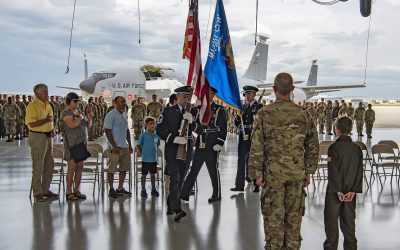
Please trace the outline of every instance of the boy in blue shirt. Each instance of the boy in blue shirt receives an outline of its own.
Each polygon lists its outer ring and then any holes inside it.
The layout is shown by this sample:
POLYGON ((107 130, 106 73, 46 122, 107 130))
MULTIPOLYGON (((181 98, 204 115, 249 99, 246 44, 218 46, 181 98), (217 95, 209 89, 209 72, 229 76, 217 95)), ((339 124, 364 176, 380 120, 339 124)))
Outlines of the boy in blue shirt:
POLYGON ((141 182, 142 186, 141 197, 147 198, 147 194, 145 186, 147 175, 150 171, 151 179, 151 184, 152 186, 151 195, 157 197, 160 195, 156 189, 155 184, 155 180, 157 172, 157 150, 160 145, 160 141, 159 137, 155 134, 156 123, 156 119, 152 117, 147 117, 145 120, 146 131, 141 134, 139 138, 138 143, 141 147, 142 151, 142 173, 141 182))

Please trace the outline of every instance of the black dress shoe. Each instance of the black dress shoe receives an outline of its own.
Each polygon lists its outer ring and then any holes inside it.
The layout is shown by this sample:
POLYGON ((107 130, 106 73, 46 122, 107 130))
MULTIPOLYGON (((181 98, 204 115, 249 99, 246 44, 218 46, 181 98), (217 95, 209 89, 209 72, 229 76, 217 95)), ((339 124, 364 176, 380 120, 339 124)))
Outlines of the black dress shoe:
POLYGON ((230 189, 231 191, 235 191, 238 192, 236 191, 243 192, 244 191, 244 187, 235 187, 230 189))
POLYGON ((252 191, 256 193, 260 192, 260 190, 259 186, 255 186, 254 190, 252 191))
POLYGON ((218 201, 222 200, 221 199, 221 197, 216 196, 212 196, 208 199, 208 203, 212 203, 218 201))
POLYGON ((177 213, 176 214, 175 221, 178 222, 187 215, 186 214, 183 210, 181 210, 177 213))
POLYGON ((174 214, 173 211, 168 208, 167 211, 166 215, 173 215, 174 214))
POLYGON ((181 200, 188 201, 189 201, 189 197, 181 197, 181 200))

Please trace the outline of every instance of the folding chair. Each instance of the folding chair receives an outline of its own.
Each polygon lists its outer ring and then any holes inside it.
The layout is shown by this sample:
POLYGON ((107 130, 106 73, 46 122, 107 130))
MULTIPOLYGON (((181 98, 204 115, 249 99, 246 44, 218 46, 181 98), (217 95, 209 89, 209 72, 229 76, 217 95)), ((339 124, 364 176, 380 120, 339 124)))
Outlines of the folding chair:
POLYGON ((355 141, 354 143, 359 146, 363 153, 363 157, 364 165, 363 163, 364 169, 364 177, 366 181, 368 189, 372 181, 372 176, 375 179, 372 166, 372 159, 370 155, 369 154, 367 147, 363 142, 359 141, 355 141), (367 180, 366 172, 370 172, 370 179, 369 184, 367 180), (367 163, 369 163, 369 169, 367 169, 367 163))
POLYGON ((399 156, 400 158, 400 150, 398 145, 395 141, 391 140, 382 140, 377 143, 379 144, 385 144, 391 146, 393 150, 397 150, 397 156, 399 156))
MULTIPOLYGON (((372 166, 375 166, 376 170, 376 173, 379 179, 382 189, 383 187, 383 183, 381 179, 382 175, 386 180, 386 176, 391 176, 391 183, 394 176, 399 177, 399 169, 400 165, 392 147, 386 144, 375 144, 377 145, 373 145, 371 150, 372 152, 372 158, 373 162, 372 166), (386 169, 392 169, 391 173, 386 172, 386 169), (379 173, 379 169, 382 169, 383 173, 379 173), (396 174, 394 173, 396 170, 396 174)), ((398 177, 398 185, 399 183, 400 177, 399 179, 398 177)))
POLYGON ((89 153, 91 154, 90 158, 88 158, 84 163, 83 170, 84 176, 83 174, 81 183, 93 183, 93 197, 95 193, 96 181, 98 185, 98 190, 99 188, 100 182, 98 176, 99 178, 99 169, 101 166, 100 158, 98 150, 95 148, 91 147, 87 147, 89 153))
POLYGON ((317 169, 313 176, 312 176, 314 188, 315 188, 315 181, 318 180, 327 180, 328 178, 327 174, 328 164, 328 150, 329 146, 325 145, 320 145, 319 148, 319 160, 317 169), (322 175, 321 173, 322 171, 322 175))
MULTIPOLYGON (((101 175, 102 187, 102 191, 104 191, 105 186, 106 188, 106 183, 108 183, 107 174, 104 173, 108 173, 108 167, 110 163, 110 158, 112 149, 106 149, 103 153, 101 169, 101 175), (104 163, 105 161, 105 165, 104 163)), ((132 168, 130 168, 130 169, 127 174, 128 174, 128 178, 123 182, 127 182, 129 186, 128 188, 130 193, 132 189, 132 168)), ((119 172, 119 168, 118 167, 117 172, 119 172)), ((114 178, 115 180, 115 176, 114 174, 114 178)))
MULTIPOLYGON (((63 188, 63 192, 65 192, 64 171, 64 167, 68 166, 67 165, 64 161, 63 156, 64 158, 64 154, 63 150, 59 146, 55 147, 53 146, 54 167, 53 172, 53 177, 51 183, 51 184, 55 184, 58 185, 58 195, 60 195, 60 191, 61 185, 62 183, 63 188)), ((33 177, 32 175, 30 193, 29 197, 31 200, 33 188, 32 184, 33 178, 33 177)), ((62 143, 61 146, 63 146, 62 143)))
MULTIPOLYGON (((99 158, 101 162, 100 161, 101 165, 101 168, 104 168, 103 153, 104 149, 103 151, 103 146, 101 144, 95 143, 90 143, 89 142, 88 147, 94 148, 98 151, 99 155, 99 158)), ((102 172, 99 171, 99 175, 98 178, 103 177, 101 176, 102 172)), ((101 180, 103 180, 102 178, 101 180)))

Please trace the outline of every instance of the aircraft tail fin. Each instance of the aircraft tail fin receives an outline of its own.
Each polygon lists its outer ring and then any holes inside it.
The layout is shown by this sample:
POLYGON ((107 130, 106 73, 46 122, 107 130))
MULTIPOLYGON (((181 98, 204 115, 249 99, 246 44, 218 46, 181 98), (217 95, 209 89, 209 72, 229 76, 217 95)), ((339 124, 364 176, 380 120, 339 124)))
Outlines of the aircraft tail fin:
POLYGON ((267 43, 268 36, 264 36, 260 35, 260 40, 257 44, 253 54, 252 58, 248 67, 243 77, 249 79, 257 81, 265 81, 266 79, 267 71, 268 49, 269 45, 267 43))
POLYGON ((313 60, 308 79, 306 87, 307 86, 317 86, 317 81, 318 69, 317 60, 313 60))

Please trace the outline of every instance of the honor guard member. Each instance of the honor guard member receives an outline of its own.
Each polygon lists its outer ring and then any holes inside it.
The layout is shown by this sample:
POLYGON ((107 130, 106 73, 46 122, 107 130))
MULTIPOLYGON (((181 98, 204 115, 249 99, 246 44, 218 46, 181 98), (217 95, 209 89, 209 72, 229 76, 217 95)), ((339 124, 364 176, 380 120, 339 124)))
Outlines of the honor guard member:
POLYGON ((158 119, 160 115, 163 108, 163 105, 159 102, 157 102, 157 95, 153 94, 155 95, 152 95, 152 102, 147 105, 147 115, 155 118, 158 119))
POLYGON ((318 133, 310 115, 305 109, 293 103, 290 99, 290 93, 294 90, 293 79, 289 73, 279 73, 275 78, 273 88, 277 99, 274 103, 264 107, 257 114, 254 124, 254 130, 249 160, 250 178, 257 178, 257 184, 262 186, 261 203, 261 209, 264 221, 265 241, 265 249, 271 250, 290 249, 300 249, 301 240, 300 231, 305 204, 305 194, 304 188, 310 184, 310 175, 314 173, 318 165, 318 152, 319 148, 318 133))
POLYGON ((211 117, 208 125, 202 125, 199 118, 196 119, 195 133, 199 136, 197 136, 192 164, 190 171, 183 185, 181 193, 181 199, 188 201, 190 193, 191 193, 200 170, 205 162, 211 179, 213 190, 212 196, 208 200, 209 203, 221 200, 220 181, 218 166, 219 153, 223 147, 227 134, 227 118, 225 109, 213 101, 214 96, 217 91, 215 88, 211 87, 210 101, 211 103, 211 117))
POLYGON ((332 132, 332 111, 333 113, 332 101, 329 100, 326 107, 325 106, 324 113, 325 125, 326 131, 326 135, 333 135, 332 132))
POLYGON ((365 109, 362 102, 359 102, 359 106, 356 109, 354 114, 354 118, 356 123, 356 127, 359 138, 360 137, 364 136, 362 132, 363 131, 364 121, 364 117, 365 109))
POLYGON ((20 100, 20 96, 18 95, 16 95, 15 100, 16 100, 15 104, 16 103, 20 110, 21 115, 19 116, 17 120, 16 135, 15 139, 18 140, 22 140, 25 134, 25 123, 24 123, 26 111, 26 105, 20 100))
POLYGON ((17 104, 13 102, 12 96, 8 96, 10 97, 7 97, 7 103, 3 106, 2 115, 4 122, 6 133, 8 136, 8 140, 5 142, 13 142, 14 135, 16 134, 16 129, 17 121, 21 116, 21 112, 17 104))
POLYGON ((175 221, 179 221, 187 215, 181 208, 180 193, 184 178, 186 174, 188 163, 187 161, 190 160, 193 151, 192 132, 195 125, 193 115, 185 110, 187 105, 191 105, 189 102, 189 97, 191 89, 187 85, 174 90, 177 95, 177 104, 165 108, 159 119, 156 131, 157 135, 163 140, 165 141, 165 158, 169 173, 170 179, 170 191, 167 200, 167 204, 168 208, 167 215, 171 215, 176 212, 175 221), (185 160, 181 159, 177 159, 177 154, 179 145, 184 145, 186 148, 186 156, 185 160), (182 125, 186 119, 189 124, 186 137, 180 136, 181 123, 182 125))
POLYGON ((138 97, 136 104, 133 106, 131 112, 132 124, 134 131, 134 140, 138 141, 137 140, 139 139, 139 135, 143 132, 144 124, 144 119, 146 115, 146 107, 143 103, 143 99, 142 97, 138 97))
MULTIPOLYGON (((238 159, 237 173, 235 183, 235 187, 230 189, 233 191, 244 191, 245 179, 249 182, 253 181, 248 177, 248 164, 249 154, 251 143, 252 128, 255 115, 256 115, 257 111, 264 106, 255 100, 256 93, 258 92, 258 88, 253 86, 245 86, 243 87, 246 103, 242 108, 242 116, 238 115, 235 120, 235 124, 239 129, 238 159)), ((253 180, 255 187, 254 192, 259 192, 259 187, 255 185, 255 181, 253 180)))
POLYGON ((375 112, 376 111, 372 110, 372 105, 370 104, 368 104, 368 109, 365 111, 364 116, 364 122, 365 122, 367 138, 369 139, 372 138, 372 133, 373 125, 375 121, 375 112))

